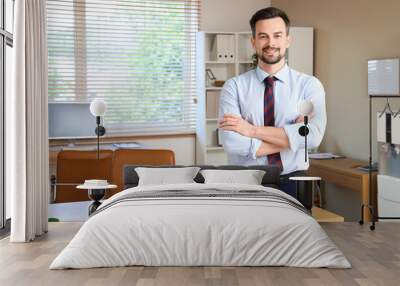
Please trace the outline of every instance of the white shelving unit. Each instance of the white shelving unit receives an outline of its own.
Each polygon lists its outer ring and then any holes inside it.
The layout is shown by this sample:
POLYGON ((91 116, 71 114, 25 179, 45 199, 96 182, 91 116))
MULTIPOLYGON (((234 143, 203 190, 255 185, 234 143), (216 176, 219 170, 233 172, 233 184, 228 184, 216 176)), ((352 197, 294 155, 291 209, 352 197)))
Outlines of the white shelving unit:
POLYGON ((198 87, 198 112, 196 152, 196 164, 205 164, 220 165, 227 164, 227 157, 222 146, 218 144, 217 132, 218 122, 218 114, 219 98, 222 87, 214 85, 214 81, 207 80, 206 70, 211 70, 217 81, 225 81, 242 73, 248 71, 251 67, 253 50, 250 43, 251 32, 199 32, 197 36, 197 65, 198 87), (223 35, 231 38, 227 42, 234 45, 221 49, 227 52, 227 56, 218 59, 218 52, 215 48, 217 44, 219 35, 223 35))
MULTIPOLYGON (((251 69, 253 50, 251 43, 251 32, 212 32, 198 32, 196 42, 196 52, 197 58, 196 63, 197 83, 197 123, 196 156, 196 164, 201 164, 222 165, 227 164, 227 157, 222 146, 220 147, 217 136, 218 118, 219 95, 222 87, 214 85, 214 81, 207 80, 206 70, 211 70, 217 81, 224 81, 243 73, 251 69), (222 48, 226 55, 219 56, 220 49, 216 48, 221 42, 216 39, 221 37, 220 34, 231 38, 224 42, 234 46, 222 48)), ((288 61, 291 67, 295 69, 309 74, 313 74, 313 28, 292 27, 290 33, 293 43, 287 54, 288 61)))

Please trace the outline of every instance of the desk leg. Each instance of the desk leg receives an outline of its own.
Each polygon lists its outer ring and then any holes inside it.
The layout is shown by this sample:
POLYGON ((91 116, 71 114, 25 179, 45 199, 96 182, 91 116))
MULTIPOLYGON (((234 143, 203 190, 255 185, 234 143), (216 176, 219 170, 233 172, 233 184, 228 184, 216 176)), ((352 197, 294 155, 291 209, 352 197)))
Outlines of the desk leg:
MULTIPOLYGON (((368 176, 364 176, 362 181, 362 185, 361 200, 363 205, 367 206, 371 203, 372 206, 373 204, 374 203, 370 202, 369 193, 369 180, 368 176)), ((361 210, 363 210, 363 217, 364 222, 371 222, 372 220, 371 212, 369 208, 367 207, 365 207, 361 210)))

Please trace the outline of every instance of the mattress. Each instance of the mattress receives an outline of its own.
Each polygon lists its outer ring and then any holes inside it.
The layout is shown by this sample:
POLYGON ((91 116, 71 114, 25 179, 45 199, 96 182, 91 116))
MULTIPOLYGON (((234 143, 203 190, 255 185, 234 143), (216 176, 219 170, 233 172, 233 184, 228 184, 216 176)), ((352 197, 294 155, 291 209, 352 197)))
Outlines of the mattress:
POLYGON ((305 208, 295 199, 276 189, 260 186, 232 184, 198 184, 194 183, 158 186, 146 186, 131 188, 117 194, 105 201, 99 208, 84 224, 72 240, 50 265, 50 269, 112 267, 137 265, 152 266, 278 266, 346 268, 352 267, 349 262, 305 208))

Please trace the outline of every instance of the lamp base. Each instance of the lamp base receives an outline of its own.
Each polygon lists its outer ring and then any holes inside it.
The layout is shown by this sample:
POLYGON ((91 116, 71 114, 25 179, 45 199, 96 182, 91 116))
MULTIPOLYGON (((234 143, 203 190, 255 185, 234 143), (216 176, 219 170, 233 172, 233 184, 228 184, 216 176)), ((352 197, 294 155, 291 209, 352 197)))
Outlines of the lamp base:
POLYGON ((89 207, 88 209, 89 217, 93 212, 97 211, 96 210, 101 204, 100 200, 104 198, 106 191, 106 189, 88 189, 88 197, 94 201, 89 207))

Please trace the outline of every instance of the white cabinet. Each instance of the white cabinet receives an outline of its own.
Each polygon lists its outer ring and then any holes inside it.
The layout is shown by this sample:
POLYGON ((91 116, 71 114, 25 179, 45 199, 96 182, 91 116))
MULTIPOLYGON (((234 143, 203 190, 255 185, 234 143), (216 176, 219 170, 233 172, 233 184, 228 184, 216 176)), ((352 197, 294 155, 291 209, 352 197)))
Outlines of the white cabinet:
POLYGON ((400 194, 399 189, 400 183, 400 179, 396 177, 383 175, 377 175, 378 189, 378 213, 379 217, 400 217, 400 194))
POLYGON ((291 44, 288 50, 286 55, 288 64, 290 67, 298 71, 308 74, 313 75, 313 57, 314 53, 313 48, 313 34, 314 32, 312 27, 291 27, 289 34, 291 38, 291 44))
MULTIPOLYGON (((218 114, 219 96, 223 83, 229 79, 245 72, 253 68, 252 64, 253 62, 252 57, 254 53, 251 43, 251 32, 198 32, 196 42, 196 63, 197 85, 197 103, 198 107, 197 111, 196 146, 196 164, 203 164, 222 165, 227 164, 227 157, 222 146, 219 145, 217 126, 218 126, 218 114)), ((309 74, 313 74, 313 28, 292 27, 290 32, 293 42, 286 55, 289 65, 296 70, 309 74)))
POLYGON ((251 32, 199 32, 197 35, 197 43, 196 47, 197 59, 197 92, 198 96, 197 125, 196 160, 196 164, 205 164, 220 165, 227 164, 227 157, 222 146, 219 144, 217 126, 218 128, 218 110, 220 93, 223 83, 227 80, 251 69, 253 51, 250 40, 251 36, 251 32))

